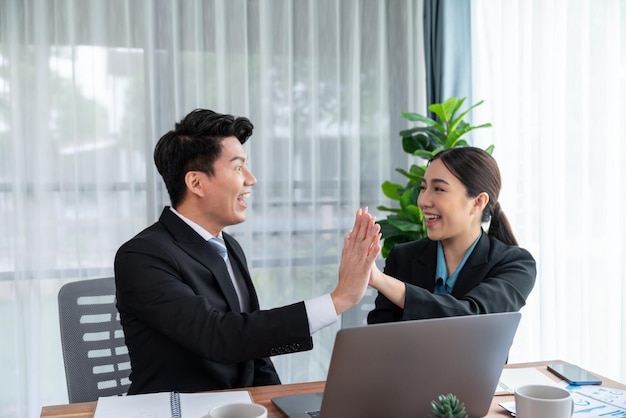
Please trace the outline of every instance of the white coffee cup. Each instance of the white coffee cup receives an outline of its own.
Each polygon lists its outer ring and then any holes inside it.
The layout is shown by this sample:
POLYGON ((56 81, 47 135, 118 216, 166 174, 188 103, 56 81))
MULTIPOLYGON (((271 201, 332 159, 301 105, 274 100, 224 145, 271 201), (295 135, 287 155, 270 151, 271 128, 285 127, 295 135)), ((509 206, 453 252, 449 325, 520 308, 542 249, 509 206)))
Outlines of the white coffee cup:
POLYGON ((570 418, 573 413, 573 399, 569 391, 559 387, 546 385, 527 385, 516 388, 515 392, 515 409, 517 418, 570 418))
POLYGON ((250 403, 232 403, 218 406, 213 408, 209 411, 208 418, 267 418, 268 412, 266 408, 260 404, 250 403))

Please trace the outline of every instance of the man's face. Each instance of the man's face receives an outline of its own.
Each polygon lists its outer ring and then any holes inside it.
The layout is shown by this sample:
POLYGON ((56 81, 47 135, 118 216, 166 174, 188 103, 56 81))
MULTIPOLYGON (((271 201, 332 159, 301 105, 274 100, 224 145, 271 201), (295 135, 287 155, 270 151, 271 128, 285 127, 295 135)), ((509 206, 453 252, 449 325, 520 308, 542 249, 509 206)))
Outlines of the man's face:
POLYGON ((204 191, 201 202, 201 216, 205 225, 209 227, 209 232, 216 235, 225 227, 243 222, 246 218, 246 209, 248 205, 246 200, 250 193, 252 186, 256 183, 256 179, 246 165, 247 155, 242 145, 235 136, 225 138, 222 142, 222 155, 214 162, 214 175, 210 177, 202 172, 202 181, 204 191))

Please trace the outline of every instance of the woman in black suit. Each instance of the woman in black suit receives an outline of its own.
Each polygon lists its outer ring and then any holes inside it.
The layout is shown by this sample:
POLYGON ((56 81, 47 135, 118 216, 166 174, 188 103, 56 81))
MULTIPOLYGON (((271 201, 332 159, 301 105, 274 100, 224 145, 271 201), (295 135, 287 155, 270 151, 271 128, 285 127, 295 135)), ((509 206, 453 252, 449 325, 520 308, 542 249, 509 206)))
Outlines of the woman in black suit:
POLYGON ((482 149, 473 147, 460 147, 441 151, 430 160, 421 184, 421 190, 417 202, 425 218, 428 237, 417 241, 394 246, 386 259, 384 273, 373 266, 369 285, 378 290, 375 307, 368 315, 368 324, 441 317, 517 311, 523 306, 535 283, 536 271, 535 261, 530 253, 519 246, 498 201, 501 184, 500 173, 497 164, 491 155, 482 149), (483 231, 482 224, 489 221, 488 232, 483 231))

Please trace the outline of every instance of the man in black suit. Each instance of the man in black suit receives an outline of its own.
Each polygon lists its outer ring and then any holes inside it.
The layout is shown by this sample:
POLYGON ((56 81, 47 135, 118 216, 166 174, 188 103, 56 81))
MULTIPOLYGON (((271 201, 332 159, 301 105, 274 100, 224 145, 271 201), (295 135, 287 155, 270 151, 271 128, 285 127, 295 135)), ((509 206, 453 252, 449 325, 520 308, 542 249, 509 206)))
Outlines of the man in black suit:
POLYGON ((379 251, 379 227, 366 209, 357 211, 354 227, 344 242, 337 286, 330 294, 270 310, 260 310, 256 292, 250 277, 244 252, 236 240, 222 229, 246 220, 247 199, 256 180, 246 165, 247 157, 243 145, 252 133, 253 126, 247 118, 237 118, 203 109, 195 109, 159 140, 154 150, 154 160, 170 195, 171 207, 165 207, 158 221, 121 246, 116 255, 114 264, 118 306, 132 365, 130 394, 169 391, 189 392, 235 388, 281 383, 269 356, 313 349, 311 334, 337 320, 337 316, 359 302, 367 288, 370 269, 379 251))

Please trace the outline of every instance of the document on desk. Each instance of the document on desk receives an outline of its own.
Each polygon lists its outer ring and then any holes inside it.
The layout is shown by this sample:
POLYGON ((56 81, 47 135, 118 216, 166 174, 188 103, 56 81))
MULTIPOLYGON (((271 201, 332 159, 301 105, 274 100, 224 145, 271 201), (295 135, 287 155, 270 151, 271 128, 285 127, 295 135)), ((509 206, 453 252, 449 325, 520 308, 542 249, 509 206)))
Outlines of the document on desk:
MULTIPOLYGON (((614 418, 626 418, 626 391, 621 389, 616 389, 593 385, 582 386, 571 385, 564 387, 572 393, 574 404, 574 416, 577 418, 605 418, 609 417, 614 418)), ((511 401, 498 404, 513 415, 515 412, 515 402, 511 401)))
POLYGON ((206 416, 211 408, 228 403, 251 403, 252 399, 248 391, 236 391, 193 393, 163 392, 148 394, 121 396, 100 397, 97 402, 94 418, 116 418, 120 417, 137 418, 202 418, 206 416))
POLYGON ((626 391, 621 389, 617 389, 593 385, 580 386, 570 385, 565 389, 571 390, 574 400, 576 417, 626 417, 626 391))
POLYGON ((507 368, 503 369, 498 385, 496 389, 495 395, 508 395, 513 394, 516 388, 524 385, 533 384, 551 385, 558 386, 560 383, 553 380, 534 367, 527 368, 507 368))

